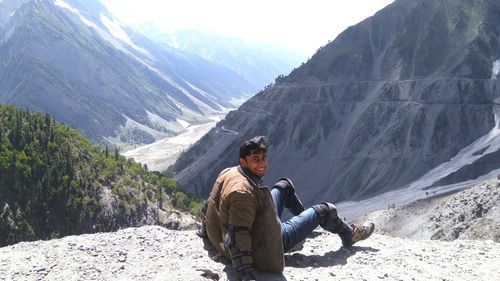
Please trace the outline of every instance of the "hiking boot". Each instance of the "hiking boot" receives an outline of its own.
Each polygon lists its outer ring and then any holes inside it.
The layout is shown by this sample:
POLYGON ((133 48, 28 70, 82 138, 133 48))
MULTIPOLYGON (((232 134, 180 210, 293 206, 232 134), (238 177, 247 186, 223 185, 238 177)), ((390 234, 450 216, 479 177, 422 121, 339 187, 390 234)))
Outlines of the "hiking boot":
POLYGON ((353 230, 352 233, 352 243, 351 245, 362 240, 364 240, 371 236, 375 228, 375 227, 374 223, 370 222, 369 222, 362 225, 358 225, 352 224, 351 226, 353 230))
POLYGON ((302 203, 296 194, 294 186, 291 180, 287 178, 280 178, 273 187, 279 188, 285 191, 285 196, 284 207, 288 209, 294 216, 299 214, 303 212, 305 209, 302 203))
POLYGON ((319 219, 319 223, 322 228, 334 234, 338 234, 342 241, 342 244, 346 247, 350 247, 353 243, 353 234, 354 228, 348 224, 338 216, 337 210, 335 205, 331 203, 325 202, 320 204, 312 206, 318 215, 319 219))

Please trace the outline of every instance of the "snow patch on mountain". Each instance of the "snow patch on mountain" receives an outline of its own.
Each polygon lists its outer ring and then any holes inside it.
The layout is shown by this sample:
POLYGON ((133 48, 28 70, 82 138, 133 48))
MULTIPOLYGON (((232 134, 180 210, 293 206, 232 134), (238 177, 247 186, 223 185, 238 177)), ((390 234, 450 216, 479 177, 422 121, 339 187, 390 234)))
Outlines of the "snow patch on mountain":
POLYGON ((145 49, 138 46, 134 43, 123 29, 121 24, 118 22, 111 19, 106 16, 101 14, 100 16, 100 20, 112 35, 121 40, 136 50, 145 55, 149 57, 153 56, 146 50, 145 49))
POLYGON ((62 0, 54 0, 54 4, 59 7, 67 9, 74 13, 78 15, 80 15, 80 14, 79 10, 73 7, 67 3, 62 0))
POLYGON ((86 25, 95 29, 97 28, 97 26, 89 20, 84 17, 80 15, 80 18, 85 25, 86 23, 86 25))
POLYGON ((111 24, 108 23, 113 22, 105 17, 101 16, 101 20, 104 25, 109 29, 109 33, 103 30, 97 25, 83 16, 80 11, 62 0, 54 0, 54 4, 60 7, 68 10, 75 14, 84 24, 92 28, 105 40, 110 43, 116 48, 133 56, 120 42, 124 42, 130 45, 129 42, 132 43, 130 39, 120 27, 116 28, 111 24), (129 41, 127 43, 127 37, 129 41), (105 24, 111 25, 109 26, 105 24), (120 33, 124 33, 124 35, 120 33))
MULTIPOLYGON (((179 90, 186 96, 203 112, 210 114, 220 114, 219 110, 209 107, 205 102, 200 100, 193 96, 189 90, 185 87, 181 85, 171 77, 165 73, 157 69, 144 59, 130 52, 122 47, 114 46, 120 49, 132 56, 139 62, 155 73, 168 83, 179 90)), ((196 90, 203 94, 207 97, 215 104, 216 104, 224 110, 226 109, 222 106, 215 100, 213 96, 207 93, 200 90, 192 85, 187 83, 188 86, 190 86, 192 90, 196 90)), ((168 97, 180 108, 179 104, 183 104, 181 102, 176 100, 172 95, 168 97)))
POLYGON ((199 93, 204 96, 211 100, 212 102, 216 102, 215 101, 214 96, 200 89, 191 83, 187 82, 189 81, 184 81, 187 85, 198 92, 199 93))
POLYGON ((79 10, 73 7, 69 4, 65 2, 62 0, 55 0, 54 3, 55 5, 68 10, 72 12, 78 16, 84 24, 95 29, 98 29, 98 26, 96 25, 91 21, 86 18, 81 14, 79 10))
MULTIPOLYGON (((125 115, 122 115, 126 120, 125 124, 118 129, 117 135, 123 134, 127 134, 127 132, 132 130, 137 129, 144 131, 150 134, 154 137, 155 140, 158 140, 163 139, 169 136, 168 134, 151 128, 132 119, 125 115)), ((107 137, 106 140, 107 141, 111 143, 119 144, 123 144, 119 137, 107 137)))
POLYGON ((184 127, 183 126, 179 126, 179 122, 176 121, 178 120, 172 121, 168 121, 161 117, 156 114, 149 111, 146 111, 148 118, 153 125, 158 125, 156 126, 167 128, 177 133, 183 131, 184 127))
MULTIPOLYGON (((233 109, 235 108, 229 108, 224 106, 220 104, 219 103, 215 97, 209 93, 197 87, 191 83, 190 83, 187 81, 184 82, 191 88, 208 99, 212 102, 216 104, 221 108, 220 112, 224 112, 226 113, 233 109)), ((218 114, 219 111, 215 111, 211 110, 207 108, 207 110, 212 111, 210 114, 218 114)), ((250 96, 251 96, 251 94, 247 95, 250 96)), ((233 106, 236 107, 238 106, 233 106)))
POLYGON ((105 40, 111 44, 116 48, 126 53, 150 68, 153 68, 141 58, 127 49, 123 43, 124 43, 140 53, 150 59, 153 57, 147 50, 136 45, 127 34, 122 27, 122 24, 115 20, 113 20, 104 15, 100 14, 100 18, 102 25, 106 27, 107 31, 104 30, 94 23, 83 16, 80 11, 62 0, 54 0, 54 4, 62 8, 67 9, 76 15, 86 25, 92 28, 99 34, 101 38, 105 40))
MULTIPOLYGON (((209 114, 217 114, 221 112, 208 106, 205 102, 201 101, 192 95, 190 91, 185 87, 181 85, 169 76, 152 66, 143 60, 138 57, 138 61, 142 63, 152 71, 154 72, 163 79, 171 85, 179 90, 185 95, 202 111, 209 114)), ((220 107, 223 107, 217 103, 219 102, 214 101, 213 96, 204 92, 209 97, 209 99, 220 107)), ((177 104, 183 104, 174 98, 174 97, 170 96, 168 97, 177 104)), ((190 86, 194 91, 198 88, 193 87, 189 84, 186 85, 190 86)))
POLYGON ((176 122, 177 122, 184 128, 186 128, 191 125, 191 124, 181 119, 177 118, 176 117, 176 122))
POLYGON ((497 106, 492 109, 495 117, 495 126, 486 134, 468 146, 462 149, 455 157, 431 170, 419 179, 401 189, 390 191, 364 200, 356 201, 344 201, 337 204, 340 216, 345 216, 350 220, 355 220, 368 213, 386 208, 388 204, 398 204, 396 205, 408 204, 417 200, 448 193, 463 190, 475 184, 495 178, 500 174, 500 169, 493 170, 486 174, 474 179, 454 184, 439 186, 429 187, 434 183, 465 166, 478 160, 484 155, 494 152, 500 149, 500 107, 497 106), (483 153, 476 153, 483 150, 483 153))
POLYGON ((498 77, 499 72, 500 74, 500 59, 497 60, 493 62, 492 70, 492 74, 491 79, 497 79, 498 77))
POLYGON ((413 189, 429 187, 440 179, 458 170, 464 166, 472 163, 479 159, 484 155, 500 150, 500 106, 493 107, 493 113, 495 117, 495 126, 485 135, 479 138, 471 144, 463 149, 454 157, 438 166, 427 173, 418 180, 412 183, 409 187, 413 189), (476 153, 479 151, 485 151, 482 153, 476 153))

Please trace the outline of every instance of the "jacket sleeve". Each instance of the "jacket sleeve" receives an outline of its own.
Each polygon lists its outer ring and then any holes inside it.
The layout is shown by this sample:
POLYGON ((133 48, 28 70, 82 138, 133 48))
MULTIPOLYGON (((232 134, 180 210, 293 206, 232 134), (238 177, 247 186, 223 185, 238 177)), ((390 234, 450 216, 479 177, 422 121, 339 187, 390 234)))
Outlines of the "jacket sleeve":
POLYGON ((236 271, 239 273, 244 272, 253 271, 253 262, 251 252, 252 242, 250 233, 254 222, 257 209, 257 205, 251 193, 240 191, 236 191, 231 194, 229 199, 228 220, 228 232, 224 238, 224 244, 230 250, 232 261, 236 271))

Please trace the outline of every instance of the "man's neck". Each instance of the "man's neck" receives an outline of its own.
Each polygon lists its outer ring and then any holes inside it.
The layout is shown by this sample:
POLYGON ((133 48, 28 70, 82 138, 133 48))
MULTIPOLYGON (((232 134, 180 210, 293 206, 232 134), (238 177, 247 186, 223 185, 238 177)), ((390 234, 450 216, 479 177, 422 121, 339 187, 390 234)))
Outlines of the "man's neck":
POLYGON ((256 186, 260 186, 264 183, 261 182, 263 182, 261 177, 259 177, 253 173, 248 169, 246 167, 242 167, 240 164, 238 167, 243 174, 252 181, 253 181, 256 186))

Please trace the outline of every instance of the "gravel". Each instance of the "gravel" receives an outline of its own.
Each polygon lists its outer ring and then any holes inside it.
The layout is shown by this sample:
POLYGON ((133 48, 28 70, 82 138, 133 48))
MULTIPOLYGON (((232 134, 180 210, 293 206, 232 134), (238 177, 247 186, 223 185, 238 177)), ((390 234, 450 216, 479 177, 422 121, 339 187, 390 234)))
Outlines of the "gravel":
MULTIPOLYGON (((199 280, 236 280, 232 265, 214 253, 205 240, 198 237, 193 230, 185 231, 170 230, 159 226, 147 226, 138 228, 130 228, 111 233, 102 233, 73 236, 47 241, 23 242, 18 244, 0 248, 0 280, 199 280)), ((497 280, 500 275, 500 244, 490 240, 482 241, 462 240, 446 241, 424 240, 413 240, 374 234, 370 239, 360 242, 348 250, 342 247, 339 238, 332 234, 317 230, 306 242, 302 250, 286 255, 286 267, 283 274, 272 274, 258 273, 258 280, 476 280, 497 280)))

